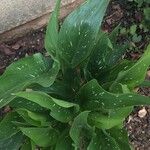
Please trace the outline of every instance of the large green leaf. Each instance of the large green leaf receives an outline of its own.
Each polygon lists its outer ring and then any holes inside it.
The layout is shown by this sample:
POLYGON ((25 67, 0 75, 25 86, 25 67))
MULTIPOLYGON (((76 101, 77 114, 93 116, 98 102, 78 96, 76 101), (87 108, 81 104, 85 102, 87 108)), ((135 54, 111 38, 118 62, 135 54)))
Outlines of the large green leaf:
POLYGON ((26 99, 19 97, 14 98, 16 99, 12 99, 14 100, 10 102, 9 105, 11 107, 14 109, 16 109, 20 108, 18 109, 22 108, 27 109, 27 110, 36 112, 41 113, 46 113, 47 111, 47 110, 36 103, 35 103, 31 101, 27 101, 26 99))
POLYGON ((110 136, 107 132, 99 130, 97 133, 92 139, 87 149, 88 150, 123 150, 121 149, 120 149, 117 143, 114 138, 110 136))
POLYGON ((128 136, 127 131, 124 130, 126 129, 113 128, 107 131, 110 135, 111 136, 113 137, 118 144, 120 148, 120 150, 131 150, 130 143, 129 145, 129 140, 128 136))
POLYGON ((0 78, 0 108, 7 104, 15 98, 15 94, 14 96, 13 93, 23 90, 25 88, 29 85, 33 83, 37 83, 45 87, 47 87, 51 85, 54 81, 59 70, 59 62, 55 60, 53 64, 49 59, 44 58, 40 53, 33 55, 34 56, 24 58, 12 64, 7 68, 5 72, 0 78))
POLYGON ((23 144, 20 149, 21 150, 35 150, 37 147, 35 143, 31 140, 28 138, 26 138, 23 144))
POLYGON ((70 130, 70 135, 75 144, 75 147, 82 149, 86 149, 86 148, 88 145, 92 137, 94 132, 93 133, 93 128, 89 125, 87 121, 89 113, 88 111, 84 111, 86 112, 81 112, 74 120, 70 130))
POLYGON ((57 2, 54 12, 53 12, 50 20, 48 24, 45 38, 45 47, 46 49, 50 54, 52 56, 56 55, 56 51, 58 50, 58 21, 59 9, 61 0, 57 0, 57 2))
POLYGON ((46 125, 47 118, 43 115, 42 114, 29 111, 26 109, 19 108, 19 109, 14 110, 21 116, 22 116, 25 121, 30 124, 34 126, 39 126, 46 125))
POLYGON ((49 128, 38 128, 33 127, 29 128, 20 128, 21 131, 32 140, 39 146, 44 147, 48 147, 52 145, 56 144, 56 143, 58 136, 58 132, 52 128, 48 127, 49 128))
MULTIPOLYGON (((111 85, 113 84, 117 77, 120 72, 123 71, 128 70, 132 65, 133 67, 134 63, 133 61, 126 60, 122 60, 124 61, 121 61, 114 66, 107 70, 108 71, 100 72, 98 78, 99 79, 97 79, 99 83, 101 83, 103 88, 109 91, 111 85)), ((122 89, 120 87, 120 93, 122 93, 122 89)))
POLYGON ((101 76, 100 74, 101 80, 101 81, 108 82, 114 81, 117 77, 118 75, 121 71, 125 71, 132 67, 134 64, 134 62, 127 60, 122 60, 122 61, 111 68, 108 72, 104 73, 103 72, 101 76))
POLYGON ((106 67, 108 67, 106 63, 107 60, 106 59, 107 55, 112 51, 112 46, 110 47, 108 46, 110 42, 109 38, 108 37, 107 33, 100 32, 97 38, 97 42, 94 48, 93 47, 93 52, 90 58, 90 60, 88 64, 88 67, 90 71, 93 75, 95 77, 96 77, 98 73, 102 70, 106 69, 106 67))
POLYGON ((21 147, 20 150, 32 150, 31 143, 30 139, 26 139, 24 143, 21 147))
POLYGON ((93 46, 94 46, 95 42, 100 26, 106 10, 109 0, 100 0, 102 1, 96 0, 86 0, 85 3, 78 8, 69 15, 65 20, 60 30, 59 37, 59 47, 61 51, 61 56, 64 60, 70 66, 74 68, 75 67, 87 58, 90 54, 93 46))
POLYGON ((7 139, 0 140, 0 149, 3 150, 19 150, 19 149, 21 146, 23 142, 24 138, 24 137, 20 131, 19 133, 18 133, 7 139))
MULTIPOLYGON (((122 58, 121 56, 126 52, 126 45, 117 45, 117 43, 112 43, 109 38, 109 34, 105 33, 101 31, 100 31, 98 36, 97 39, 96 45, 94 46, 92 56, 91 54, 90 59, 88 63, 88 69, 91 73, 93 77, 102 81, 106 78, 107 80, 107 75, 108 77, 111 70, 112 72, 112 70, 122 58)), ((117 38, 116 36, 115 40, 117 38)))
POLYGON ((0 140, 2 140, 7 139, 11 137, 17 133, 19 132, 19 130, 16 125, 13 124, 12 121, 19 121, 21 119, 17 113, 15 112, 11 112, 9 113, 8 113, 0 123, 0 140))
MULTIPOLYGON (((74 94, 74 92, 72 88, 70 88, 70 85, 63 81, 56 80, 50 87, 43 87, 39 85, 34 85, 30 87, 35 91, 41 91, 53 96, 61 99, 61 98, 64 99, 71 99, 74 94)), ((71 75, 70 77, 72 77, 71 75)))
POLYGON ((62 150, 62 148, 65 150, 74 150, 73 146, 72 145, 72 141, 69 135, 69 131, 67 128, 66 131, 65 129, 59 137, 57 141, 55 150, 62 150))
MULTIPOLYGON (((103 110, 103 109, 99 111, 93 112, 90 113, 89 116, 91 123, 92 124, 98 128, 103 129, 111 129, 111 128, 116 126, 119 127, 123 127, 124 125, 123 123, 126 117, 130 114, 133 109, 132 105, 131 107, 120 108, 114 109, 108 109, 103 110)), ((124 93, 130 93, 129 88, 128 90, 127 86, 122 86, 123 92, 124 93)))
POLYGON ((144 54, 141 58, 141 59, 138 60, 132 67, 125 71, 123 71, 119 73, 117 78, 110 88, 110 90, 115 91, 119 91, 119 87, 118 89, 119 83, 124 84, 126 84, 127 85, 129 89, 133 90, 136 86, 140 85, 145 79, 145 78, 147 71, 148 67, 149 69, 150 63, 150 44, 147 48, 147 49, 144 54))
POLYGON ((99 110, 103 108, 106 109, 111 109, 122 108, 130 106, 139 105, 150 105, 150 97, 142 96, 135 93, 134 93, 116 94, 105 91, 99 84, 95 79, 92 80, 83 86, 79 92, 79 98, 81 101, 81 105, 84 109, 89 110, 99 110))
POLYGON ((45 93, 41 92, 34 91, 30 92, 22 92, 16 93, 16 97, 17 96, 24 98, 29 101, 31 101, 38 104, 43 107, 47 109, 51 110, 51 116, 57 120, 59 121, 66 122, 70 121, 74 115, 75 115, 79 108, 78 105, 68 102, 57 99, 54 98, 45 93))
POLYGON ((116 126, 123 126, 123 123, 125 119, 129 114, 130 112, 131 114, 132 108, 133 107, 124 107, 126 108, 116 109, 112 109, 106 110, 103 112, 91 112, 89 115, 89 119, 91 123, 92 124, 98 128, 103 129, 109 129, 116 126))

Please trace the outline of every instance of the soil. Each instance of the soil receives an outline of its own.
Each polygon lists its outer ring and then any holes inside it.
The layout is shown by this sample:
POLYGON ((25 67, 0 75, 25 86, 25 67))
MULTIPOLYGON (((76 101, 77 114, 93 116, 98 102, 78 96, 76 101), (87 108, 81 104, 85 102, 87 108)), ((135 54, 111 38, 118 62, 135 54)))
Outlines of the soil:
MULTIPOLYGON (((44 44, 45 27, 32 33, 29 33, 23 37, 14 40, 6 43, 0 43, 0 74, 4 73, 5 68, 13 62, 27 55, 31 55, 38 52, 45 53, 44 44)), ((135 107, 134 110, 126 120, 125 126, 128 131, 129 137, 131 142, 136 150, 150 150, 150 106, 145 106, 147 107, 135 107)), ((141 10, 137 10, 134 3, 132 6, 130 2, 128 5, 124 5, 124 1, 113 0, 111 3, 107 12, 107 15, 103 24, 103 28, 106 32, 110 32, 111 31, 119 24, 120 24, 124 27, 130 27, 133 23, 137 23, 141 22, 142 18, 142 15, 141 10)), ((138 59, 146 46, 147 46, 148 42, 148 38, 144 38, 149 35, 149 32, 146 33, 142 31, 138 31, 140 32, 138 33, 142 35, 142 42, 135 43, 136 47, 140 49, 140 51, 130 51, 127 53, 127 57, 133 59, 138 59)), ((143 95, 150 96, 150 88, 141 88, 137 91, 143 95)), ((5 108, 4 110, 0 112, 0 115, 9 111, 9 108, 5 108)), ((126 37, 119 36, 122 41, 126 40, 126 37)), ((150 73, 148 73, 147 77, 150 81, 150 73)))
POLYGON ((9 42, 5 43, 0 43, 0 74, 2 74, 7 66, 13 62, 13 61, 17 61, 17 60, 26 56, 27 55, 33 55, 35 53, 39 52, 43 53, 45 51, 44 48, 44 44, 45 28, 43 28, 33 33, 29 33, 23 37, 19 38, 9 42))

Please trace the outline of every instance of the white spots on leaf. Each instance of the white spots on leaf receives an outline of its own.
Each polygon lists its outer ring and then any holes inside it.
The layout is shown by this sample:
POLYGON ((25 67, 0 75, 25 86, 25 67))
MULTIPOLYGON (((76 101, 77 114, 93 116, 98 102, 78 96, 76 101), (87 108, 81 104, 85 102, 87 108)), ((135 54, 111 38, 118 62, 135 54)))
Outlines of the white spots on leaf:
POLYGON ((19 67, 16 68, 19 70, 21 70, 21 68, 19 67))
POLYGON ((13 127, 14 131, 16 128, 17 127, 13 127))
POLYGON ((70 41, 71 48, 73 46, 72 42, 70 41))
POLYGON ((93 96, 97 96, 98 94, 97 93, 93 96))
POLYGON ((42 67, 41 69, 40 67, 40 71, 43 71, 42 67))
POLYGON ((116 95, 117 99, 119 96, 120 95, 116 95))
POLYGON ((131 98, 134 96, 130 95, 127 97, 131 98))
POLYGON ((127 69, 128 67, 129 66, 125 66, 124 69, 127 69))
POLYGON ((28 75, 35 78, 35 75, 30 74, 28 75))
POLYGON ((83 36, 86 37, 88 35, 86 34, 83 36))
POLYGON ((18 101, 18 104, 22 103, 22 101, 18 101))
POLYGON ((122 100, 119 100, 120 103, 122 103, 122 100))
POLYGON ((83 24, 83 20, 81 20, 81 26, 83 24))
POLYGON ((95 91, 92 91, 92 94, 95 95, 95 91))
POLYGON ((81 47, 85 48, 88 47, 86 46, 88 45, 85 45, 81 47))
POLYGON ((139 83, 139 81, 136 81, 136 83, 139 83))
POLYGON ((32 131, 28 131, 29 135, 31 132, 32 131))
POLYGON ((105 93, 106 92, 102 92, 97 95, 102 96, 105 94, 105 93))
POLYGON ((104 56, 102 60, 103 60, 104 63, 106 60, 104 56))
POLYGON ((95 100, 95 103, 99 103, 99 101, 97 100, 95 100))
POLYGON ((105 106, 104 102, 100 103, 103 105, 101 106, 105 106))
POLYGON ((115 106, 118 104, 114 103, 112 104, 115 106))
POLYGON ((104 67, 100 66, 99 69, 100 70, 104 67))
POLYGON ((57 105, 54 103, 53 106, 54 107, 57 105))
POLYGON ((0 99, 0 102, 4 101, 2 100, 4 99, 0 99))
POLYGON ((101 63, 101 61, 98 61, 98 65, 102 64, 101 63))
POLYGON ((81 29, 79 25, 79 30, 78 35, 81 35, 81 29))
POLYGON ((28 88, 27 87, 26 92, 30 92, 34 90, 28 88))
POLYGON ((76 27, 77 25, 75 22, 74 26, 76 27))

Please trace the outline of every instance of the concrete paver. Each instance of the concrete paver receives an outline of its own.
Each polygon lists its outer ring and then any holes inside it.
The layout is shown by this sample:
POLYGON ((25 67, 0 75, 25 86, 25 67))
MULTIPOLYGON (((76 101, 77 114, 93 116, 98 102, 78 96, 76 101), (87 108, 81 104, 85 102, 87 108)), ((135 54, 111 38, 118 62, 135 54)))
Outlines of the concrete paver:
MULTIPOLYGON (((11 29, 26 23, 39 17, 44 16, 42 15, 49 13, 47 12, 52 12, 52 11, 54 8, 55 0, 0 0, 0 34, 11 29)), ((62 6, 70 4, 68 3, 72 3, 77 0, 62 0, 62 6)))

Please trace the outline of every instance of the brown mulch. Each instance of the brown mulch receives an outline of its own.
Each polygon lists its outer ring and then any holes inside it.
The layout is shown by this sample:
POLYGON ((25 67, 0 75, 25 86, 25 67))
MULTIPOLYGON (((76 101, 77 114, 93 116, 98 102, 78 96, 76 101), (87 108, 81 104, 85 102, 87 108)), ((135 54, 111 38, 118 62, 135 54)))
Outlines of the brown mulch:
MULTIPOLYGON (((7 66, 13 62, 27 55, 31 55, 34 53, 41 52, 41 53, 45 52, 44 47, 44 42, 45 28, 44 28, 32 33, 30 33, 21 38, 19 38, 13 41, 5 43, 0 43, 0 74, 2 74, 7 66)), ((126 122, 126 127, 128 131, 129 137, 131 142, 134 146, 134 149, 139 150, 150 150, 150 106, 145 106, 147 107, 135 107, 133 112, 131 113, 126 122)), ((135 13, 131 14, 128 16, 126 12, 128 11, 125 6, 121 4, 116 0, 114 0, 110 6, 110 7, 107 13, 108 14, 105 18, 104 24, 103 25, 103 29, 108 32, 112 30, 118 23, 122 22, 125 26, 129 25, 131 21, 127 21, 130 20, 137 19, 137 21, 141 21, 141 13, 137 11, 135 13)), ((150 96, 150 88, 140 88, 138 92, 142 94, 143 95, 150 96)), ((139 57, 139 53, 137 52, 130 52, 128 57, 135 58, 133 59, 138 59, 139 57)), ((143 46, 139 45, 139 46, 143 50, 146 44, 145 42, 143 46)), ((5 112, 0 112, 0 113, 4 113, 5 112)))
POLYGON ((2 74, 7 66, 13 62, 17 60, 26 56, 27 55, 31 55, 35 53, 39 52, 43 53, 44 51, 44 44, 45 28, 43 28, 33 33, 29 33, 23 37, 16 39, 16 40, 5 43, 0 43, 0 74, 2 74))

